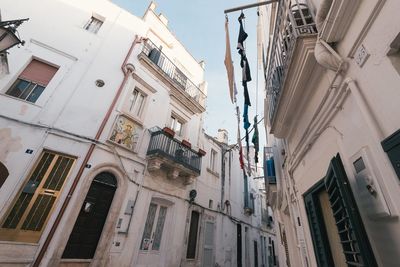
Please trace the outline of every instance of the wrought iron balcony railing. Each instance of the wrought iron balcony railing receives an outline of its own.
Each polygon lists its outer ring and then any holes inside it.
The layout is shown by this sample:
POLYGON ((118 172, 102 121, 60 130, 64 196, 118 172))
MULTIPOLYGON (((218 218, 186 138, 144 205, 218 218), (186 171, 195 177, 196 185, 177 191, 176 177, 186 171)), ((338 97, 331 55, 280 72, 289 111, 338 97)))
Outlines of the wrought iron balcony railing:
POLYGON ((167 56, 161 51, 161 47, 159 48, 152 42, 150 40, 146 40, 143 45, 142 53, 148 57, 159 69, 171 79, 172 79, 174 83, 190 97, 199 103, 204 107, 205 98, 205 94, 201 91, 199 87, 192 82, 167 56))
POLYGON ((163 131, 159 130, 151 134, 151 138, 147 153, 147 155, 159 155, 180 164, 189 169, 199 174, 201 170, 201 156, 195 151, 183 145, 177 140, 171 137, 163 131))
POLYGON ((269 58, 266 86, 269 102, 269 119, 272 121, 281 93, 282 88, 289 68, 295 47, 298 38, 309 35, 316 35, 317 31, 311 11, 305 3, 301 3, 305 0, 300 0, 292 1, 285 0, 279 1, 279 5, 276 18, 270 55, 269 58))

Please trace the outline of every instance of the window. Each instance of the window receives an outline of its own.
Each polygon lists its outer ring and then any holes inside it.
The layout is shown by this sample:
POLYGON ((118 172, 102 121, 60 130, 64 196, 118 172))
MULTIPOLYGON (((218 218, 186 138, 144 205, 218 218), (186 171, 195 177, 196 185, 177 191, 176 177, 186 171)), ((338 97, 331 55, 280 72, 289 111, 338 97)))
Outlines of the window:
POLYGON ((171 115, 171 121, 170 128, 175 131, 176 134, 180 136, 182 136, 183 132, 183 128, 184 122, 176 117, 177 116, 171 115))
POLYGON ((305 193, 304 199, 312 238, 318 266, 340 266, 344 265, 359 266, 377 266, 376 262, 355 201, 342 163, 339 154, 331 160, 326 177, 305 193))
POLYGON ((8 95, 19 98, 25 100, 29 102, 35 103, 59 68, 57 68, 35 59, 33 59, 28 65, 11 87, 6 93, 8 95))
POLYGON ((97 33, 102 25, 104 20, 105 19, 99 18, 95 18, 97 17, 92 16, 89 21, 88 21, 84 27, 84 29, 88 31, 93 33, 97 33))
POLYGON ((0 240, 33 242, 37 242, 44 227, 59 196, 65 181, 69 174, 75 160, 74 158, 67 156, 58 154, 53 152, 44 151, 36 164, 27 180, 13 206, 9 211, 5 219, 2 223, 0 230, 0 240))
POLYGON ((140 91, 136 88, 135 88, 132 93, 132 95, 130 99, 131 103, 129 108, 129 112, 135 116, 138 117, 140 117, 142 113, 144 107, 146 96, 145 94, 140 91))
POLYGON ((163 231, 165 221, 167 212, 167 207, 153 202, 150 205, 146 221, 141 243, 140 249, 146 251, 159 251, 160 249, 163 231))
POLYGON ((196 255, 196 250, 198 233, 199 221, 200 214, 196 211, 192 211, 191 216, 188 242, 186 258, 189 259, 195 259, 196 255))
POLYGON ((213 149, 211 149, 210 158, 210 163, 209 167, 211 171, 216 172, 216 164, 217 152, 213 149))

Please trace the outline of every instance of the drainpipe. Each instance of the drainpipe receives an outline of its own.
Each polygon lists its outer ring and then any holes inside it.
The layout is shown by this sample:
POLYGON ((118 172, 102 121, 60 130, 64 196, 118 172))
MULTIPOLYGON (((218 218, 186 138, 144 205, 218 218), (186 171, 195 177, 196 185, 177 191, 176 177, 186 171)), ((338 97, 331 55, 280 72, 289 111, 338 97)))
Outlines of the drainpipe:
MULTIPOLYGON (((95 143, 92 143, 89 148, 68 193, 66 198, 63 203, 59 212, 46 238, 44 243, 39 252, 32 266, 33 267, 39 267, 42 260, 52 239, 65 212, 69 204, 73 194, 81 178, 86 165, 88 162, 93 152, 95 147, 95 143)), ((136 34, 135 38, 121 66, 121 69, 124 74, 124 78, 120 85, 114 98, 99 128, 95 137, 95 140, 99 140, 100 137, 110 116, 125 85, 129 77, 134 71, 133 65, 127 63, 128 59, 132 52, 135 45, 142 42, 143 38, 139 38, 136 34)))
POLYGON ((333 50, 333 49, 326 41, 322 39, 321 34, 323 29, 326 24, 332 24, 332 22, 326 19, 331 7, 333 0, 323 0, 320 5, 315 17, 315 21, 317 29, 319 33, 314 52, 316 60, 322 66, 333 71, 337 71, 341 69, 343 64, 343 60, 337 52, 333 50))

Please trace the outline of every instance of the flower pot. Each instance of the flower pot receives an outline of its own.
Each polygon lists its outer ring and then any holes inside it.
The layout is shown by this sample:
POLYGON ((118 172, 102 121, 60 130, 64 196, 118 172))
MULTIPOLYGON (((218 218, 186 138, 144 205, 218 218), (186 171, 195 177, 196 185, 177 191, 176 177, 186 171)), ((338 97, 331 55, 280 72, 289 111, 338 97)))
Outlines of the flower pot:
POLYGON ((182 142, 182 146, 183 145, 189 148, 191 148, 191 143, 190 142, 186 140, 182 140, 181 144, 182 142))
POLYGON ((168 127, 164 127, 163 129, 164 133, 171 137, 174 137, 175 133, 173 129, 172 131, 172 129, 168 127))
POLYGON ((206 154, 206 151, 205 151, 201 149, 199 149, 198 154, 198 155, 203 156, 207 155, 206 154))

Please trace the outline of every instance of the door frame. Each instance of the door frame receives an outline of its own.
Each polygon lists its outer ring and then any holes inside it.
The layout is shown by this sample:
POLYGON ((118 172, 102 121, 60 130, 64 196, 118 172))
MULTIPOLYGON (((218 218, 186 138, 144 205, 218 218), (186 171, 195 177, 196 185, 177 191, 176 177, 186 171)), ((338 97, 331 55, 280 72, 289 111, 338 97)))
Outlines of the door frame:
POLYGON ((51 259, 49 265, 56 266, 61 262, 88 262, 88 259, 63 259, 61 258, 68 241, 69 237, 72 232, 73 228, 78 217, 82 206, 94 179, 97 175, 103 172, 107 172, 115 176, 117 183, 117 187, 101 234, 94 257, 90 261, 90 266, 106 266, 108 258, 106 251, 108 251, 113 242, 109 242, 113 238, 117 221, 122 205, 127 188, 126 180, 121 177, 124 177, 123 172, 117 164, 104 163, 98 165, 81 180, 81 187, 78 187, 72 199, 71 200, 70 211, 68 215, 63 217, 62 222, 58 228, 59 233, 58 238, 59 242, 55 251, 47 253, 52 253, 51 259))

